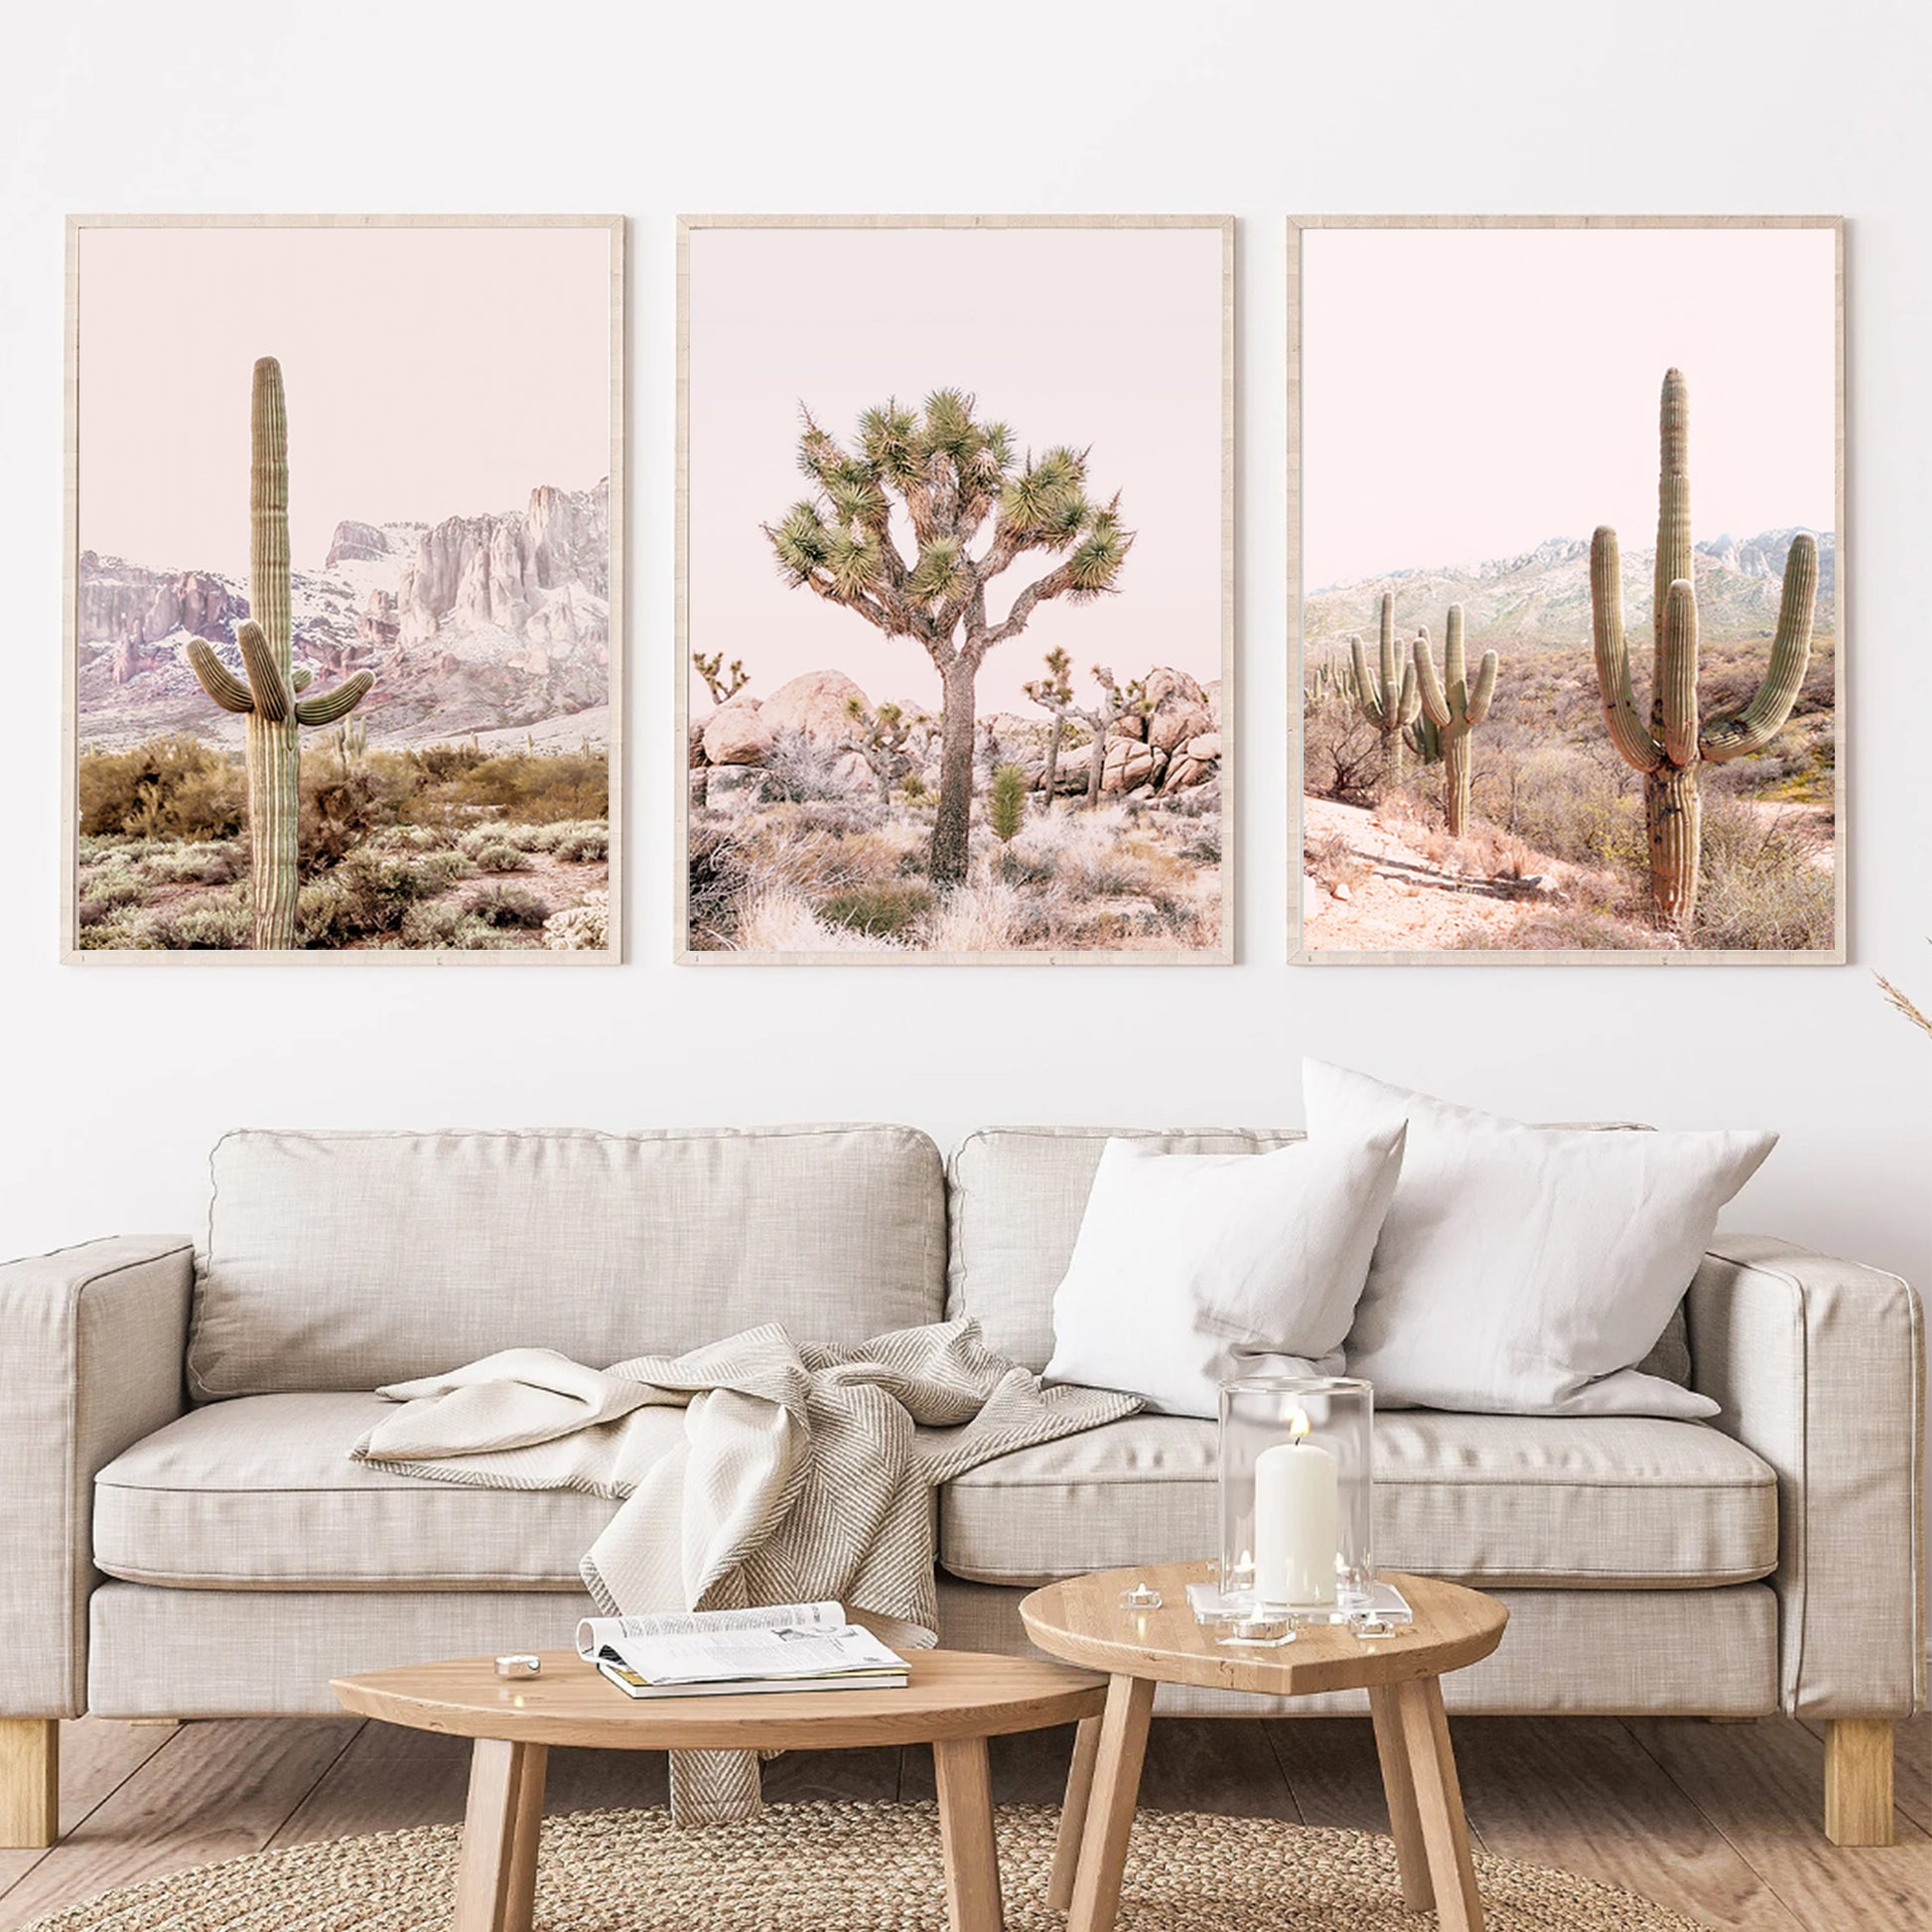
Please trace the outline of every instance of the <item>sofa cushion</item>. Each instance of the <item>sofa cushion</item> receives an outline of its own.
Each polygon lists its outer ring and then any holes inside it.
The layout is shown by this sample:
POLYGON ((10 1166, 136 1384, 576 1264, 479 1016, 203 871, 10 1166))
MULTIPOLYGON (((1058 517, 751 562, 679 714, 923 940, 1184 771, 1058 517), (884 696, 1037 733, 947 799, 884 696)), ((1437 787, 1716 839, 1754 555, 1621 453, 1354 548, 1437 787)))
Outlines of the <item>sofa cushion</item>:
MULTIPOLYGON (((242 1398, 194 1409, 111 1460, 95 1477, 94 1562, 108 1575, 130 1582, 196 1588, 367 1589, 485 1588, 583 1590, 578 1562, 618 1507, 609 1500, 571 1492, 494 1490, 407 1477, 349 1457, 350 1447, 394 1406, 371 1394, 314 1393, 242 1398)), ((667 1448, 683 1429, 683 1410, 642 1411, 633 1426, 663 1431, 667 1448)))
MULTIPOLYGON (((1649 1418, 1523 1418, 1411 1411, 1377 1417, 1374 1561, 1385 1569, 1433 1574, 1479 1585, 1582 1588, 1714 1587, 1762 1578, 1777 1561, 1777 1492, 1774 1471, 1747 1449, 1706 1425, 1649 1418)), ((1187 1419, 1142 1416, 985 1463, 947 1485, 940 1497, 940 1561, 945 1571, 970 1581, 1035 1586, 1081 1572, 1211 1556, 1218 1547, 1215 1424, 1187 1419)))
MULTIPOLYGON (((954 1151, 947 1166, 950 1233, 946 1304, 949 1316, 976 1316, 990 1346, 1037 1371, 1043 1370, 1053 1351, 1052 1300, 1072 1255, 1095 1173, 1108 1139, 1129 1139, 1175 1154, 1255 1154, 1307 1139, 1301 1130, 1261 1129, 1149 1130, 1094 1127, 991 1127, 969 1135, 954 1151)), ((1680 1384, 1689 1384, 1692 1369, 1681 1304, 1641 1369, 1680 1384)), ((1634 1127, 1632 1123, 1559 1123, 1613 1131, 1634 1127)))
POLYGON ((859 1126, 670 1132, 231 1133, 216 1144, 189 1353, 190 1389, 195 1398, 374 1387, 458 1366, 501 1348, 545 1346, 600 1367, 643 1352, 678 1352, 767 1320, 783 1321, 800 1342, 845 1343, 938 1318, 944 1298, 945 1201, 939 1154, 927 1136, 902 1126, 859 1126))
POLYGON ((1038 1372, 1053 1354, 1052 1299, 1073 1252, 1094 1174, 1110 1137, 1179 1155, 1247 1154, 1271 1150, 1307 1138, 1298 1131, 995 1128, 974 1132, 954 1151, 949 1164, 950 1227, 947 1313, 975 1317, 989 1346, 1038 1372))

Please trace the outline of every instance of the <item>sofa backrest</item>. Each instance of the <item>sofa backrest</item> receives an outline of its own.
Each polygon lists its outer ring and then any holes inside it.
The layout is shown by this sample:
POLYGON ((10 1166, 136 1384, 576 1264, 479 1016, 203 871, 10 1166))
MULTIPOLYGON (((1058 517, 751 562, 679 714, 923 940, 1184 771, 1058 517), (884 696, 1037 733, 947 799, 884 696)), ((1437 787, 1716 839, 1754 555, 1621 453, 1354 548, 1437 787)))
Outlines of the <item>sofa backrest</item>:
POLYGON ((948 1164, 951 1220, 946 1313, 975 1316, 990 1347, 1037 1371, 1044 1368, 1052 1352, 1052 1298, 1070 1259, 1098 1163, 1108 1138, 1132 1138, 1175 1154, 1258 1153, 1307 1138, 1301 1130, 1153 1130, 1098 1128, 994 1127, 976 1131, 958 1146, 948 1164))
POLYGON ((783 1321, 800 1342, 843 1343, 939 1318, 945 1296, 945 1194, 940 1154, 925 1134, 899 1126, 792 1127, 687 1132, 231 1132, 211 1154, 212 1191, 198 1264, 188 1378, 196 1399, 294 1391, 360 1390, 453 1367, 501 1348, 543 1345, 599 1367, 643 1352, 677 1352, 764 1321, 783 1321))

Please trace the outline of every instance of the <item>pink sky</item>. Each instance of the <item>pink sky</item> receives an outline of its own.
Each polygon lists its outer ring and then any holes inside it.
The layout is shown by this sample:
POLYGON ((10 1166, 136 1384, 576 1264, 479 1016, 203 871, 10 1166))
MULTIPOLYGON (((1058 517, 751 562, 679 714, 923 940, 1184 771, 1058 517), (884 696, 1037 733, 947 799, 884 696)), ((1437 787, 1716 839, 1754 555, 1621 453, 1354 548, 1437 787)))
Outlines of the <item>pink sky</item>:
POLYGON ((588 488, 610 471, 610 232, 599 228, 95 228, 80 232, 80 545, 146 566, 247 572, 250 370, 258 355, 275 354, 283 364, 289 415, 292 554, 296 569, 319 570, 338 521, 422 520, 521 508, 536 483, 588 488))
POLYGON ((1311 591, 1394 570, 1518 554, 1551 537, 1587 537, 1599 522, 1616 526, 1628 551, 1654 542, 1658 460, 1656 405, 1665 369, 1682 367, 1689 383, 1694 533, 1698 541, 1791 525, 1834 528, 1834 237, 1829 229, 1578 230, 1313 229, 1303 234, 1304 585, 1311 591))
MULTIPOLYGON (((1166 663, 1207 680, 1220 674, 1222 236, 1218 229, 695 229, 690 236, 690 648, 744 659, 759 694, 805 670, 841 668, 875 699, 910 699, 937 709, 938 677, 914 640, 884 637, 856 614, 784 585, 760 529, 808 491, 795 460, 801 401, 833 433, 848 437, 863 409, 893 397, 911 405, 942 385, 974 391, 983 416, 1008 422, 1022 448, 1087 447, 1091 491, 1121 494, 1124 523, 1139 534, 1116 595, 1085 606, 1043 605, 1023 634, 993 648, 978 682, 979 709, 1027 709, 1021 687, 1055 643, 1068 649, 1087 695, 1096 659, 1126 679, 1166 663)), ((1002 618, 1013 594, 1055 560, 1020 562, 990 588, 990 611, 1002 618)), ((694 678, 693 706, 710 704, 694 678)))

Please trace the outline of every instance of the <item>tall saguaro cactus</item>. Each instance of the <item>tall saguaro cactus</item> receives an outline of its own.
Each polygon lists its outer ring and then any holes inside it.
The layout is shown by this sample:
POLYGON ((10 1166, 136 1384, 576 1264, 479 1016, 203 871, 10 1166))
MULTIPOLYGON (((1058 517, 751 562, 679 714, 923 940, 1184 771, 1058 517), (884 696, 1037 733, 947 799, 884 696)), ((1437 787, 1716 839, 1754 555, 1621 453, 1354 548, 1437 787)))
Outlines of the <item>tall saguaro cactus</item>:
POLYGON ((1403 663, 1398 680, 1394 634, 1394 596, 1386 592, 1381 599, 1378 679, 1371 680, 1361 639, 1352 633, 1349 639, 1356 700, 1365 718, 1381 734, 1383 769, 1396 784, 1402 780, 1404 730, 1416 721, 1420 704, 1414 664, 1403 663))
POLYGON ((246 754, 254 949, 291 949, 295 944, 298 863, 300 728, 331 725, 348 714, 372 685, 372 673, 359 671, 330 692, 303 698, 312 673, 293 668, 286 416, 280 364, 271 356, 254 364, 251 410, 251 474, 250 616, 236 630, 246 681, 231 674, 207 642, 197 637, 188 646, 189 662, 207 694, 223 709, 247 717, 246 754))
POLYGON ((1413 645, 1415 673, 1420 687, 1420 709, 1439 734, 1445 770, 1444 799, 1448 829, 1451 837, 1461 837, 1468 815, 1470 795, 1469 735, 1489 714, 1500 662, 1494 649, 1484 652, 1473 688, 1467 681, 1462 607, 1451 604, 1448 613, 1443 682, 1438 679, 1427 630, 1421 630, 1413 645))
POLYGON ((1672 367, 1664 377, 1660 410, 1659 517, 1654 583, 1652 704, 1648 725, 1638 714, 1633 696, 1623 621, 1619 553, 1615 529, 1599 525, 1592 539, 1590 570, 1594 659, 1605 725, 1618 754, 1643 776, 1653 909, 1660 924, 1686 931, 1695 920, 1701 862, 1701 766, 1759 754, 1789 718, 1808 664, 1817 583, 1817 540, 1807 532, 1794 537, 1786 557, 1778 621, 1766 676, 1746 705, 1702 721, 1699 709, 1699 612, 1695 587, 1688 471, 1688 391, 1683 373, 1672 367))

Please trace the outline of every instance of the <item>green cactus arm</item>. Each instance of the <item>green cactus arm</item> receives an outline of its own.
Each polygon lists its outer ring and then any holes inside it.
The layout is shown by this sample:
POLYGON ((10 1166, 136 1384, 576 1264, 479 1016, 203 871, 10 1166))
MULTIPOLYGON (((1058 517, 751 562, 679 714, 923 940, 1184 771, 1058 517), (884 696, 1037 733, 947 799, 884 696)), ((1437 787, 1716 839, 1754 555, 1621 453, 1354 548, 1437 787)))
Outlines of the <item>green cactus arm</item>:
POLYGON ((1688 468, 1688 387, 1682 372, 1673 367, 1666 372, 1660 402, 1660 438, 1659 514, 1654 583, 1654 636, 1661 647, 1670 587, 1677 580, 1695 583, 1688 468))
POLYGON ((300 694, 312 682, 314 674, 312 667, 306 664, 297 667, 292 673, 290 682, 293 692, 300 694))
POLYGON ((1435 667, 1427 634, 1425 630, 1414 640, 1413 651, 1414 667, 1418 684, 1421 710, 1438 729, 1447 729, 1452 721, 1449 705, 1435 667))
POLYGON ((1471 727, 1480 725, 1488 715, 1499 671, 1499 658, 1497 652, 1490 650, 1484 653, 1479 666, 1475 685, 1468 698, 1464 714, 1466 724, 1471 727))
POLYGON ((1598 527, 1591 540, 1590 583, 1595 670, 1606 728, 1619 755, 1638 772, 1654 772, 1663 762, 1662 751, 1638 713, 1632 690, 1623 616, 1619 553, 1615 530, 1607 525, 1598 527))
POLYGON ((1381 605, 1378 660, 1381 680, 1381 701, 1384 715, 1397 703, 1398 681, 1393 622, 1393 596, 1385 593, 1381 605))
POLYGON ((236 640, 255 700, 255 707, 260 716, 271 722, 284 722, 290 714, 292 698, 263 626, 251 618, 237 627, 236 640))
POLYGON ((196 636, 189 641, 185 651, 191 667, 205 691, 218 706, 232 713, 247 714, 255 710, 254 701, 248 686, 225 668, 207 642, 196 636))
POLYGON ((294 716, 304 726, 319 726, 333 723, 347 715, 373 685, 373 674, 365 669, 358 672, 331 691, 299 700, 294 707, 294 716))
POLYGON ((1446 629, 1444 676, 1449 708, 1456 713, 1466 712, 1467 699, 1466 660, 1464 638, 1464 619, 1461 605, 1452 605, 1449 609, 1446 629))
POLYGON ((1370 721, 1379 723, 1382 715, 1382 702, 1377 687, 1370 682, 1363 642, 1359 636, 1351 634, 1349 641, 1352 669, 1358 700, 1370 721))
POLYGON ((1680 767, 1693 763, 1698 757, 1700 724, 1698 690, 1699 654, 1699 615, 1694 586, 1682 577, 1668 586, 1657 665, 1658 703, 1663 731, 1662 748, 1669 762, 1680 767))
POLYGON ((1779 617, 1766 677, 1741 711, 1714 718, 1704 730, 1701 745, 1704 757, 1718 763, 1760 753, 1789 717, 1807 671, 1815 605, 1818 562, 1816 539, 1805 532, 1796 537, 1787 556, 1779 617))
POLYGON ((1420 707, 1420 695, 1417 685, 1415 666, 1412 660, 1403 665, 1396 716, 1399 724, 1405 727, 1414 723, 1418 715, 1420 707))

